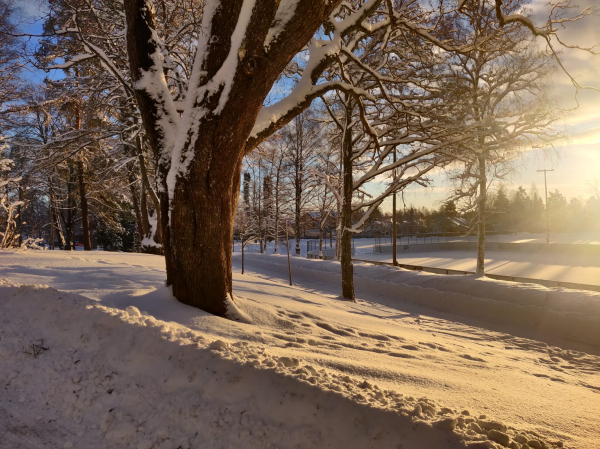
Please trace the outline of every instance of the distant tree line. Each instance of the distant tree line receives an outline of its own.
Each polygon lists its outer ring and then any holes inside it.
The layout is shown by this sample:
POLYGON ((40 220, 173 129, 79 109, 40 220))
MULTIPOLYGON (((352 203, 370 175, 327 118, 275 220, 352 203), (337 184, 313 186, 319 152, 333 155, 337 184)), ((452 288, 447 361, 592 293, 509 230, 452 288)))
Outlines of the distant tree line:
MULTIPOLYGON (((486 212, 487 234, 536 233, 544 233, 546 229, 546 206, 534 183, 528 191, 521 186, 513 190, 508 190, 502 186, 496 192, 489 192, 486 212)), ((461 213, 452 199, 437 208, 406 206, 397 211, 398 227, 398 235, 441 234, 476 234, 476 211, 461 213)), ((600 231, 600 195, 592 190, 592 194, 588 198, 576 197, 568 199, 556 189, 548 192, 548 223, 551 232, 589 232, 600 231)), ((371 217, 372 221, 381 223, 382 235, 391 235, 391 212, 383 213, 378 209, 371 217)))

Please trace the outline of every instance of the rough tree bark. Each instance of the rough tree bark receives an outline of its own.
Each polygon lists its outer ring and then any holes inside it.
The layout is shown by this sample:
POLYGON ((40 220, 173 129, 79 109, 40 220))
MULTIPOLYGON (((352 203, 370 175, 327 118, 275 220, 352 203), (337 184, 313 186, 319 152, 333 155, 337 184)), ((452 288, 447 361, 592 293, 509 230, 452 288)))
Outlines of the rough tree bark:
POLYGON ((349 125, 352 120, 352 101, 346 101, 345 126, 343 131, 342 150, 343 190, 343 202, 341 208, 341 224, 340 260, 342 279, 342 295, 345 300, 355 301, 353 277, 353 268, 351 248, 352 242, 352 236, 351 227, 353 183, 352 168, 352 133, 349 125))

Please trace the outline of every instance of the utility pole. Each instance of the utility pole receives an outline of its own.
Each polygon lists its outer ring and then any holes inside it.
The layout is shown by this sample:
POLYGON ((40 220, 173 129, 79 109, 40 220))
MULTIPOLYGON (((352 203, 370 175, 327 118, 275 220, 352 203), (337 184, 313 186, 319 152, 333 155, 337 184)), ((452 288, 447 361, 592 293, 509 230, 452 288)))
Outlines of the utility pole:
MULTIPOLYGON (((396 210, 396 190, 394 190, 393 195, 393 202, 392 225, 392 236, 393 258, 393 266, 397 266, 397 232, 396 225, 397 227, 396 210)), ((393 170, 393 179, 394 185, 396 182, 396 167, 393 170)), ((393 162, 396 163, 396 148, 394 148, 393 157, 393 162)))
POLYGON ((285 222, 286 224, 286 237, 287 255, 288 263, 289 281, 289 285, 292 286, 292 281, 291 264, 290 259, 289 242, 288 223, 287 219, 285 222))
POLYGON ((543 172, 544 174, 545 188, 545 198, 546 220, 546 224, 547 244, 551 243, 550 242, 549 235, 549 223, 548 206, 548 202, 547 181, 547 172, 551 172, 555 170, 551 169, 543 169, 541 170, 537 170, 537 172, 543 172))

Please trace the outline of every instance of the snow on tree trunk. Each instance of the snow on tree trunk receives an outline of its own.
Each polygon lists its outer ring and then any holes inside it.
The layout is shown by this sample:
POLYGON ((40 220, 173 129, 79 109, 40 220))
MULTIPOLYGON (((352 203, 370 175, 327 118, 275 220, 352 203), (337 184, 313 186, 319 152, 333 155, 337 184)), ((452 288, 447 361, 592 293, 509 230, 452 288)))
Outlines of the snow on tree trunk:
MULTIPOLYGON (((229 316, 235 306, 232 294, 231 259, 233 219, 239 192, 242 157, 260 143, 254 134, 254 143, 249 141, 264 101, 273 85, 289 62, 310 39, 340 1, 318 2, 299 0, 294 11, 284 20, 277 18, 279 3, 268 0, 250 0, 206 1, 203 13, 202 33, 197 45, 197 52, 186 95, 183 113, 179 116, 164 77, 160 38, 155 30, 154 13, 144 0, 125 0, 124 8, 127 25, 127 49, 136 98, 149 144, 159 156, 159 180, 164 246, 167 270, 167 284, 172 286, 174 296, 180 301, 220 316, 229 316)), ((307 99, 308 91, 300 100, 307 99)))

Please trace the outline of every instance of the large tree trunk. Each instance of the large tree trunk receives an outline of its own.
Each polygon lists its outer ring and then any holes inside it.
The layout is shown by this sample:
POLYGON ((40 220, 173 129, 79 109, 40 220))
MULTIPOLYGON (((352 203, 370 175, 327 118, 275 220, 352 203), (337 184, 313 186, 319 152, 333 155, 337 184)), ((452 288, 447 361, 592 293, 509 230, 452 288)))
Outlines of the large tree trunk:
POLYGON ((174 295, 180 301, 220 316, 227 315, 227 300, 232 298, 232 275, 231 268, 233 221, 240 184, 241 168, 241 159, 232 154, 232 159, 224 157, 214 159, 207 174, 204 164, 193 164, 192 173, 187 181, 177 183, 171 214, 171 229, 176 230, 170 237, 174 250, 168 253, 170 257, 168 271, 174 295))
POLYGON ((83 163, 80 159, 77 162, 78 179, 80 198, 80 204, 82 220, 83 238, 83 245, 85 251, 91 251, 92 249, 90 237, 88 206, 86 195, 86 192, 84 176, 84 168, 83 163))
POLYGON ((167 285, 171 285, 174 296, 180 301, 220 316, 229 316, 235 307, 232 294, 232 272, 231 268, 233 221, 240 186, 241 164, 244 153, 253 149, 247 143, 265 98, 287 64, 309 40, 339 2, 318 2, 299 0, 294 16, 287 24, 284 31, 265 56, 265 39, 274 19, 279 3, 271 0, 257 0, 250 15, 241 13, 242 7, 251 3, 240 0, 215 1, 214 13, 201 38, 203 53, 197 57, 186 99, 186 108, 180 121, 163 78, 163 69, 156 55, 161 51, 155 39, 153 9, 147 7, 146 0, 125 0, 124 5, 127 27, 127 49, 136 98, 149 144, 158 156, 162 233, 167 272, 167 285), (238 21, 249 20, 242 47, 231 49, 232 35, 238 27, 238 21), (236 58, 233 71, 222 72, 230 54, 236 58), (139 82, 143 76, 153 76, 156 83, 150 88, 139 82), (174 159, 173 154, 181 154, 186 161, 174 159), (167 182, 172 163, 174 172, 167 182), (196 90, 203 87, 201 96, 196 90), (174 143, 172 137, 176 132, 177 138, 174 143), (211 82, 211 89, 203 89, 211 82))
POLYGON ((352 135, 351 130, 348 126, 352 120, 351 109, 351 102, 348 102, 346 109, 346 126, 344 131, 342 146, 343 186, 343 202, 341 208, 341 228, 340 259, 342 279, 342 295, 345 300, 355 301, 353 277, 353 268, 351 248, 352 242, 352 238, 351 227, 353 182, 352 171, 352 135))
POLYGON ((479 197, 477 206, 478 224, 477 258, 476 274, 483 277, 485 273, 485 214, 487 193, 486 164, 484 155, 480 155, 478 158, 479 168, 479 197))

